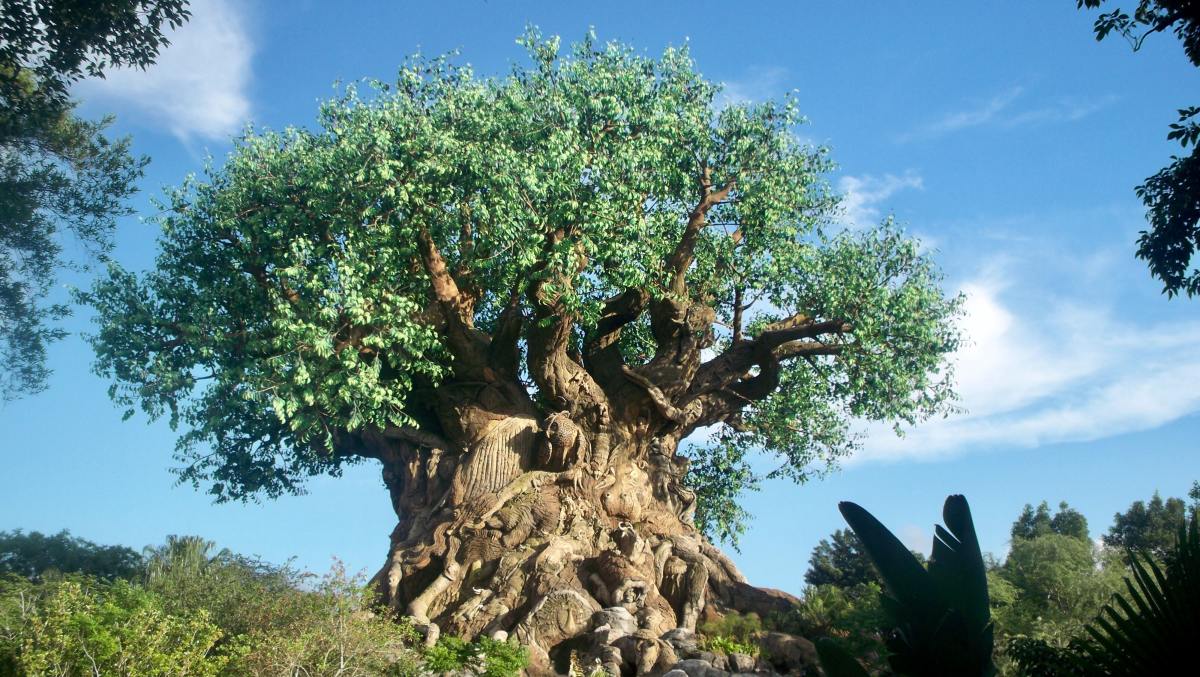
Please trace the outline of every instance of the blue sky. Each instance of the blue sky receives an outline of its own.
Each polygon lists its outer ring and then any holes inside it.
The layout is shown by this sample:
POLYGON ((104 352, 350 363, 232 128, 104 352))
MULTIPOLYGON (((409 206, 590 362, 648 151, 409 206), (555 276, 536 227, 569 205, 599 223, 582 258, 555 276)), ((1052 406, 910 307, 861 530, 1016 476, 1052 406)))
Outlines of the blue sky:
MULTIPOLYGON (((390 77, 406 54, 456 50, 482 74, 501 74, 523 54, 514 40, 530 22, 569 41, 593 26, 601 40, 618 39, 650 53, 687 41, 702 73, 725 84, 727 100, 760 100, 795 90, 810 122, 799 134, 830 147, 840 169, 828 179, 845 195, 845 222, 863 225, 892 214, 931 248, 947 274, 947 290, 967 292, 966 345, 955 357, 965 414, 924 424, 898 439, 885 426, 864 426, 864 449, 833 476, 805 486, 772 483, 746 501, 756 518, 735 559, 752 582, 799 593, 808 556, 817 541, 842 525, 837 500, 861 502, 913 546, 926 550, 945 494, 964 493, 971 502, 984 549, 1004 553, 1009 525, 1025 502, 1067 500, 1089 518, 1094 536, 1106 530, 1114 513, 1157 490, 1180 497, 1200 474, 1200 305, 1185 299, 1167 300, 1132 251, 1144 214, 1132 188, 1165 164, 1176 148, 1164 139, 1175 109, 1195 104, 1200 77, 1170 36, 1156 36, 1136 55, 1119 39, 1095 43, 1089 17, 1068 0, 1003 3, 736 3, 679 2, 537 3, 453 0, 419 6, 387 2, 339 3, 194 1, 194 15, 150 72, 122 72, 77 87, 85 115, 117 114, 116 128, 153 160, 133 205, 142 216, 151 213, 149 198, 201 167, 208 153, 219 163, 242 126, 308 126, 335 81, 390 77)), ((333 555, 371 574, 383 560, 394 519, 376 469, 365 465, 309 484, 310 494, 257 504, 213 506, 203 494, 172 484, 172 433, 163 422, 125 421, 106 396, 107 383, 90 373, 90 350, 76 334, 50 353, 56 373, 48 392, 0 408, 0 528, 72 532, 100 542, 142 546, 174 533, 199 533, 235 550, 324 571, 333 555)), ((155 256, 154 229, 132 217, 120 223, 116 256, 128 267, 148 267, 155 256)), ((68 328, 86 332, 89 315, 80 310, 68 328)))

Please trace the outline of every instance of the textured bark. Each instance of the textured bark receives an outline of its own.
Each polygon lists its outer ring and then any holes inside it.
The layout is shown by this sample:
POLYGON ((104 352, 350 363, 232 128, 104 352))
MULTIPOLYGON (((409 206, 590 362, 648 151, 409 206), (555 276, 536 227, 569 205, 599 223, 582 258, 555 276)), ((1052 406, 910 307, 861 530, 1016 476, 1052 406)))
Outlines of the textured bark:
POLYGON ((681 658, 661 636, 677 627, 694 630, 700 619, 736 610, 763 613, 788 608, 791 598, 750 587, 731 562, 702 538, 692 523, 695 498, 681 483, 687 460, 675 454, 677 436, 651 433, 647 422, 658 419, 645 395, 639 400, 647 415, 591 424, 574 421, 566 411, 539 417, 523 412, 489 386, 468 402, 454 397, 454 386, 441 393, 438 416, 456 420, 446 449, 429 446, 438 439, 387 431, 364 441, 384 463, 383 476, 399 520, 391 538, 388 560, 374 580, 386 605, 438 631, 469 638, 482 635, 514 637, 531 650, 531 674, 561 673, 571 651, 587 663, 598 661, 612 674, 663 672, 681 658), (599 452, 610 436, 620 453, 599 452), (627 612, 633 625, 608 621, 627 612))
MULTIPOLYGON (((514 637, 530 649, 532 674, 564 673, 571 654, 614 675, 662 673, 680 660, 680 630, 694 631, 699 621, 733 611, 768 614, 789 609, 796 600, 785 593, 750 587, 729 559, 705 541, 693 524, 696 496, 683 485, 688 461, 676 453, 679 441, 699 426, 736 421, 746 404, 767 396, 777 385, 781 361, 837 351, 840 347, 820 340, 850 330, 843 322, 798 316, 770 326, 753 338, 739 337, 720 354, 704 363, 701 353, 713 345, 714 309, 688 296, 687 275, 707 211, 730 196, 735 184, 714 188, 706 168, 699 182, 700 194, 675 250, 663 261, 671 282, 665 296, 633 288, 607 301, 598 324, 577 343, 578 322, 558 296, 571 277, 546 266, 535 268, 529 286, 514 288, 490 335, 475 327, 473 286, 464 270, 450 270, 428 231, 418 237, 419 262, 430 278, 429 318, 444 332, 453 372, 440 384, 421 383, 408 412, 418 425, 343 435, 341 451, 380 459, 398 521, 390 540, 387 561, 373 580, 387 606, 424 624, 430 635, 514 637), (626 365, 618 344, 623 327, 647 314, 657 347, 646 364, 626 365), (536 401, 523 377, 534 381, 536 401)), ((546 232, 546 259, 574 235, 569 227, 546 232)), ((580 267, 584 266, 583 249, 574 249, 580 267)))

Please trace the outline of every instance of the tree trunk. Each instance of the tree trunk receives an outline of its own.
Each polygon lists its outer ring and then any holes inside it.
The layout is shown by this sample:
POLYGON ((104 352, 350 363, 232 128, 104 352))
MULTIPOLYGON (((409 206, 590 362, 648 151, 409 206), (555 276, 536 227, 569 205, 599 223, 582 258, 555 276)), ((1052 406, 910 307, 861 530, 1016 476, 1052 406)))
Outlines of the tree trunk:
POLYGON ((440 400, 436 411, 453 449, 437 449, 394 436, 373 439, 399 521, 391 536, 387 562, 373 580, 386 604, 398 613, 414 617, 434 633, 515 638, 531 652, 530 674, 564 674, 573 652, 584 665, 600 664, 611 674, 662 673, 683 657, 662 636, 676 627, 694 631, 699 620, 733 610, 763 614, 789 609, 794 597, 749 586, 730 560, 705 541, 691 522, 696 498, 681 483, 688 461, 675 453, 678 440, 670 434, 654 436, 649 417, 624 416, 616 424, 605 413, 589 424, 573 420, 566 411, 539 418, 527 398, 497 395, 498 386, 484 384, 465 405, 451 397, 440 400))

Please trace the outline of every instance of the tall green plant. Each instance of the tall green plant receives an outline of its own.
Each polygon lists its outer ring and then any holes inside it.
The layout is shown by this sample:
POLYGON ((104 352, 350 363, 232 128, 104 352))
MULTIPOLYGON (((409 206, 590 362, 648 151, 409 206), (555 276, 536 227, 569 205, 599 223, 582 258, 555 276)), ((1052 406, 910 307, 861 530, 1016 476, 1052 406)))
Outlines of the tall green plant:
MULTIPOLYGON (((931 558, 926 569, 903 543, 866 510, 851 502, 841 502, 838 507, 878 570, 885 587, 882 599, 884 610, 894 628, 887 641, 889 664, 896 673, 918 677, 952 675, 989 677, 997 672, 992 659, 993 629, 990 617, 986 571, 966 499, 960 495, 950 495, 944 505, 943 516, 946 526, 936 526, 931 558)), ((830 677, 848 677, 866 673, 855 663, 847 662, 845 653, 831 642, 819 642, 818 649, 823 666, 830 677)))

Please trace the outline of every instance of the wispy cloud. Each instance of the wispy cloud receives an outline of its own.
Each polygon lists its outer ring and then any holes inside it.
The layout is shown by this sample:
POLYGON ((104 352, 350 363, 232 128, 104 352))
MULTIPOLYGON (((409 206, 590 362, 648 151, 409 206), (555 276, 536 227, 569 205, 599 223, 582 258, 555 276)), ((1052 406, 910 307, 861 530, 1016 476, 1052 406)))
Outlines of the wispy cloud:
POLYGON ((1004 126, 1013 127, 1030 124, 1057 122, 1070 122, 1082 119, 1108 106, 1117 100, 1116 95, 1110 95, 1089 101, 1065 98, 1044 107, 1031 109, 1017 113, 1004 121, 1004 126))
POLYGON ((1012 128, 1034 124, 1077 121, 1102 109, 1117 99, 1112 95, 1092 100, 1082 100, 1066 97, 1040 105, 1023 107, 1018 104, 1027 99, 1025 88, 1015 85, 985 100, 975 102, 967 108, 946 113, 931 122, 896 137, 896 141, 901 143, 939 137, 976 127, 1012 128))
POLYGON ((87 81, 81 85, 81 93, 86 98, 115 102, 131 108, 135 116, 144 116, 152 124, 163 126, 184 142, 196 137, 213 139, 226 137, 238 131, 249 119, 251 107, 247 92, 251 77, 252 42, 248 34, 242 4, 224 0, 194 0, 191 4, 192 19, 168 36, 171 44, 148 70, 120 69, 110 71, 105 79, 87 81))
POLYGON ((751 69, 743 78, 721 82, 722 90, 718 96, 716 103, 719 108, 723 108, 737 104, 746 104, 781 98, 787 91, 784 84, 786 79, 787 70, 779 67, 751 69))
POLYGON ((866 175, 841 177, 838 182, 838 190, 844 196, 841 204, 842 221, 847 227, 862 228, 878 223, 881 218, 880 208, 883 202, 898 192, 908 189, 923 189, 923 178, 914 172, 908 171, 901 175, 887 173, 882 176, 866 175))
POLYGON ((1194 348, 1200 341, 1200 322, 1150 324, 1117 315, 1105 303, 1083 296, 1053 300, 1045 293, 1041 304, 1018 303, 1002 262, 963 286, 967 295, 965 329, 969 342, 955 355, 957 388, 967 413, 921 424, 900 439, 883 426, 871 426, 864 449, 851 462, 875 459, 936 458, 970 449, 1006 446, 1032 447, 1055 442, 1087 441, 1156 427, 1200 410, 1200 354, 1194 348))

